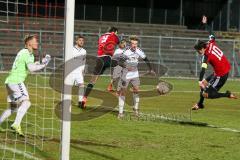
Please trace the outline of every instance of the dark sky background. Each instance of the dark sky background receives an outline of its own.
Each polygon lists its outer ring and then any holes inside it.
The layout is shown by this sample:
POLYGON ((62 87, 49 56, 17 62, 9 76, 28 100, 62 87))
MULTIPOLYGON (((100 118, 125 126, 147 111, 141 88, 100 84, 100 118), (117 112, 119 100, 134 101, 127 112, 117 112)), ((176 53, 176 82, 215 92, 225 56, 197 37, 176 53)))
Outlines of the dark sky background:
MULTIPOLYGON (((145 8, 149 8, 151 5, 151 0, 75 0, 76 5, 86 4, 97 5, 119 6, 127 6, 145 8)), ((181 0, 183 1, 183 5, 186 6, 185 10, 189 10, 193 9, 197 10, 201 8, 207 10, 218 8, 223 4, 227 2, 227 0, 181 0), (191 6, 190 8, 188 7, 191 6)), ((180 0, 152 0, 153 7, 156 8, 163 8, 174 9, 178 8, 180 4, 180 0)), ((62 4, 66 1, 64 0, 28 0, 29 3, 34 2, 42 3, 45 4, 45 2, 50 3, 60 3, 62 4)), ((27 1, 25 0, 19 0, 20 2, 23 1, 27 1)), ((11 0, 9 1, 13 1, 15 0, 11 0)))
MULTIPOLYGON (((117 6, 124 7, 146 8, 161 9, 166 9, 179 10, 180 6, 180 0, 75 0, 76 4, 75 4, 77 9, 81 11, 83 4, 90 5, 101 6, 99 5, 111 7, 113 8, 117 6)), ((200 20, 202 15, 204 14, 208 16, 210 22, 214 18, 222 8, 224 4, 226 4, 227 0, 182 0, 183 4, 183 15, 185 18, 185 24, 188 25, 196 25, 200 20)), ((64 5, 65 0, 27 0, 30 2, 28 3, 34 2, 43 3, 41 4, 50 3, 54 4, 56 3, 64 5)), ((81 20, 81 16, 79 13, 75 13, 77 19, 79 16, 81 20)), ((21 1, 27 1, 25 0, 18 0, 21 1)), ((97 11, 96 14, 100 14, 97 11)), ((107 12, 107 10, 103 10, 105 11, 107 12)))
MULTIPOLYGON (((150 6, 151 0, 75 0, 76 5, 83 4, 101 5, 116 6, 123 6, 142 7, 140 8, 144 7, 149 8, 150 6)), ((227 0, 183 0, 183 4, 189 6, 200 8, 204 6, 204 8, 209 8, 210 10, 214 6, 218 7, 222 5, 224 2, 225 4, 227 0)), ((180 4, 180 0, 152 0, 154 8, 170 8, 175 9, 173 8, 178 8, 180 4)), ((45 1, 47 1, 49 3, 56 3, 54 2, 60 3, 64 3, 65 1, 66 0, 38 0, 39 3, 45 3, 45 1)), ((29 0, 29 2, 33 1, 37 1, 35 0, 29 0)), ((186 9, 190 9, 192 8, 188 8, 186 9)), ((23 1, 25 0, 21 0, 23 1)))

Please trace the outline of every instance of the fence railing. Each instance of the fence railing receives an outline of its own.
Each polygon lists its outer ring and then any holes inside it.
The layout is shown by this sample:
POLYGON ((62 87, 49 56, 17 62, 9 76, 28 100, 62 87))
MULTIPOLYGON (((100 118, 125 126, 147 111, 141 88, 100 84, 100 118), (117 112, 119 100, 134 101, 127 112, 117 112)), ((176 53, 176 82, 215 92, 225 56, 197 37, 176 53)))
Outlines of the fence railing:
MULTIPOLYGON (((137 22, 141 23, 158 24, 167 24, 184 25, 184 20, 181 3, 179 8, 175 9, 156 9, 152 7, 146 8, 134 7, 118 6, 96 5, 85 4, 77 5, 75 11, 76 9, 75 15, 76 19, 85 20, 107 21, 122 22, 129 22, 133 23, 137 22)), ((0 15, 5 16, 5 18, 1 18, 0 20, 8 22, 8 16, 13 15, 32 17, 58 18, 64 18, 64 4, 55 3, 47 2, 46 0, 45 4, 36 2, 22 3, 15 3, 6 1, 1 5, 5 5, 0 9, 0 15), (4 6, 10 5, 8 8, 4 6)))
POLYGON ((216 17, 215 16, 213 23, 212 21, 212 25, 214 29, 215 30, 220 30, 218 31, 225 30, 231 30, 240 32, 240 1, 238 0, 228 0, 228 1, 222 8, 216 17))
MULTIPOLYGON (((200 68, 200 58, 194 50, 193 45, 197 42, 198 38, 176 37, 154 36, 145 36, 139 35, 140 42, 140 46, 152 62, 160 65, 155 69, 158 71, 162 70, 158 67, 165 66, 169 69, 165 76, 172 76, 195 77, 198 75, 200 68)), ((4 39, 4 43, 0 42, 0 51, 1 55, 0 60, 3 64, 0 65, 2 69, 6 70, 10 69, 17 51, 23 47, 22 45, 23 33, 34 33, 39 35, 39 42, 41 47, 36 57, 36 59, 40 58, 44 53, 50 54, 54 57, 63 58, 63 40, 64 33, 59 31, 57 32, 52 31, 34 30, 15 30, 11 29, 13 30, 9 30, 7 34, 11 33, 16 36, 12 37, 8 37, 8 39, 4 39), (13 46, 12 41, 16 42, 19 41, 19 43, 17 43, 13 46)), ((218 46, 222 49, 224 53, 228 58, 231 63, 232 67, 231 73, 231 77, 240 77, 240 71, 239 67, 240 65, 240 51, 237 47, 240 41, 236 40, 217 39, 218 46)), ((97 41, 101 33, 93 33, 75 32, 75 34, 82 34, 86 40, 85 45, 88 55, 95 56, 97 51, 97 41)), ((121 35, 121 38, 128 38, 128 35, 121 35)), ((54 62, 53 67, 56 67, 57 63, 58 62, 54 62)))

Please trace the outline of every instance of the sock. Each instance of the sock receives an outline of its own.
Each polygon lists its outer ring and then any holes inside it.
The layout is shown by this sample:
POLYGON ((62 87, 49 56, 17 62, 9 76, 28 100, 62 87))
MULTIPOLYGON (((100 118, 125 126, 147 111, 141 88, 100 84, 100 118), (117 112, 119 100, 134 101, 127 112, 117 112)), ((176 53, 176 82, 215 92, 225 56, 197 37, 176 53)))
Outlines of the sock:
POLYGON ((80 85, 79 88, 78 97, 80 103, 83 99, 84 91, 84 85, 80 85))
POLYGON ((203 91, 201 91, 200 94, 200 98, 198 104, 199 105, 203 105, 204 99, 204 97, 202 95, 203 91))
POLYGON ((229 93, 225 92, 227 93, 220 93, 216 92, 218 93, 210 94, 209 97, 210 99, 214 99, 224 97, 229 97, 230 96, 229 93))
POLYGON ((89 83, 87 86, 84 96, 87 97, 89 96, 87 95, 89 95, 91 91, 94 86, 92 83, 89 83))
POLYGON ((133 106, 135 110, 138 110, 139 105, 139 101, 140 99, 138 94, 137 93, 133 93, 133 98, 134 106, 133 106))
POLYGON ((29 108, 31 104, 30 101, 25 101, 27 100, 23 101, 17 111, 17 114, 15 120, 13 124, 16 125, 20 125, 20 124, 22 120, 22 119, 26 113, 29 108))
POLYGON ((220 93, 214 88, 209 88, 208 93, 208 98, 210 99, 214 99, 224 97, 229 97, 230 95, 230 91, 228 91, 224 93, 220 93))
POLYGON ((125 96, 119 96, 119 113, 122 114, 123 114, 124 106, 125 100, 125 96))
POLYGON ((15 111, 10 108, 9 108, 5 110, 2 114, 0 118, 0 124, 1 126, 2 122, 4 122, 6 118, 7 118, 15 111))
POLYGON ((231 95, 228 93, 218 93, 218 94, 217 98, 224 97, 229 97, 231 95))

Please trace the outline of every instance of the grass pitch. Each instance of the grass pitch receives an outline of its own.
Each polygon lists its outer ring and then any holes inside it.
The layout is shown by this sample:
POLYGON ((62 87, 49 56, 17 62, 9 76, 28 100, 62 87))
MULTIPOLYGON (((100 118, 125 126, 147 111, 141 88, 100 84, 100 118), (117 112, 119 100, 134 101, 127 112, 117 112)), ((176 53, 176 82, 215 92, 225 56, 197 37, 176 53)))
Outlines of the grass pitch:
MULTIPOLYGON (((165 96, 140 97, 140 108, 142 113, 154 116, 151 118, 147 117, 140 120, 131 117, 131 113, 127 113, 126 118, 122 120, 117 120, 117 113, 113 111, 96 118, 86 121, 80 121, 76 119, 72 121, 71 132, 71 159, 76 160, 82 159, 91 160, 130 160, 134 159, 143 160, 155 160, 159 159, 164 160, 211 160, 215 159, 222 160, 238 160, 240 157, 240 132, 240 100, 220 99, 204 101, 206 108, 202 110, 190 112, 190 108, 199 98, 198 86, 197 80, 175 79, 166 78, 165 80, 173 85, 173 91, 165 96), (170 118, 191 120, 195 123, 176 123, 170 118), (168 117, 170 120, 159 119, 157 116, 161 116, 168 117)), ((18 137, 12 132, 4 132, 0 133, 1 148, 0 155, 4 159, 59 159, 60 155, 60 121, 55 112, 55 106, 60 102, 60 93, 54 91, 48 87, 48 79, 41 78, 40 76, 33 75, 28 78, 26 84, 28 84, 32 106, 23 121, 22 127, 26 134, 25 138, 18 137)), ((1 111, 6 108, 6 93, 4 85, 5 74, 2 74, 0 80, 1 88, 0 99, 0 107, 1 111)), ((240 80, 229 81, 220 91, 230 90, 234 92, 239 96, 240 86, 240 80)), ((101 77, 97 83, 96 88, 101 89, 104 97, 105 90, 109 81, 109 77, 101 77)), ((72 112, 77 116, 83 114, 77 106, 77 98, 73 95, 73 103, 72 112)), ((96 106, 101 104, 104 100, 90 97, 88 103, 89 106, 96 106)), ((15 115, 2 125, 3 128, 9 128, 15 115)), ((154 90, 154 86, 146 85, 141 88, 147 90, 154 90)), ((128 104, 124 109, 131 110, 128 104)), ((113 98, 108 101, 115 101, 113 98)))

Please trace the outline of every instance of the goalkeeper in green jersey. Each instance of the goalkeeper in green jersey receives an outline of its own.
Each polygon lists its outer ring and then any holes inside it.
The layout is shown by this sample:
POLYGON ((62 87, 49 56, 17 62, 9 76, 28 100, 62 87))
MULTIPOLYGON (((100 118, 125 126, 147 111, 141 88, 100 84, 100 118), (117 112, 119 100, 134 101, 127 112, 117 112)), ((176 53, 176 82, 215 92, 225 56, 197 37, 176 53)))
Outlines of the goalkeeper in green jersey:
POLYGON ((42 64, 37 63, 34 63, 34 53, 38 48, 38 43, 37 36, 35 35, 27 35, 24 40, 25 46, 26 47, 22 49, 18 52, 14 62, 11 70, 7 78, 6 79, 5 83, 8 95, 7 100, 9 104, 9 108, 5 110, 2 114, 0 118, 0 130, 4 130, 1 127, 2 122, 7 118, 14 112, 16 111, 17 112, 15 120, 11 127, 12 130, 21 136, 24 136, 23 132, 22 132, 20 124, 24 116, 29 108, 31 104, 29 99, 29 95, 24 83, 25 80, 29 72, 32 72, 40 70, 46 67, 49 62, 51 58, 48 54, 42 60, 42 64))

